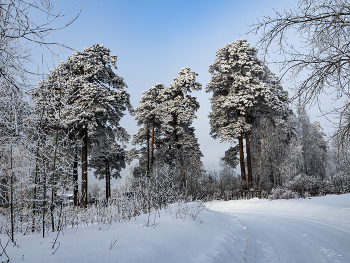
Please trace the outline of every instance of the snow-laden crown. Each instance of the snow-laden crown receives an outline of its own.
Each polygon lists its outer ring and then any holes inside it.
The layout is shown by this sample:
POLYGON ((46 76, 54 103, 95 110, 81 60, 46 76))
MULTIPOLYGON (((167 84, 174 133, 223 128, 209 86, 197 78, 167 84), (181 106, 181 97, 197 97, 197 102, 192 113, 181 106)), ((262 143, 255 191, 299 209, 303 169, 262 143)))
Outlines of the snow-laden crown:
POLYGON ((212 111, 209 115, 211 126, 211 133, 214 138, 219 137, 223 140, 232 141, 233 138, 237 138, 241 132, 250 129, 250 125, 245 122, 244 115, 258 109, 266 111, 281 111, 285 110, 285 103, 288 99, 287 93, 283 91, 277 78, 270 72, 265 63, 257 58, 257 51, 254 47, 250 47, 246 39, 240 39, 235 42, 228 44, 221 48, 216 53, 216 58, 213 63, 208 67, 212 77, 206 87, 206 92, 214 92, 211 99, 212 107, 212 111))

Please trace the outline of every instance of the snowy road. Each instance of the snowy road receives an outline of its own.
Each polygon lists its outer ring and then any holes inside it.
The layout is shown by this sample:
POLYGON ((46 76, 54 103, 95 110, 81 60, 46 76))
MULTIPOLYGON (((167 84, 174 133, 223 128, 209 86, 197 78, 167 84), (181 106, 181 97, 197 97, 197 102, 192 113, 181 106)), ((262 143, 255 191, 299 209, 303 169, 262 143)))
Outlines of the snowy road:
MULTIPOLYGON (((320 263, 324 262, 341 263, 350 262, 350 224, 348 220, 340 220, 331 218, 326 209, 321 213, 316 214, 303 210, 305 207, 295 214, 287 214, 288 210, 282 211, 278 205, 277 201, 270 202, 269 210, 264 210, 264 206, 259 208, 260 199, 255 205, 241 206, 233 201, 225 205, 213 203, 210 209, 224 212, 236 216, 249 236, 249 245, 248 254, 246 260, 247 263, 263 263, 267 262, 272 263, 278 262, 285 263, 320 263)), ((299 204, 295 201, 295 205, 299 204)))
POLYGON ((350 262, 350 226, 339 222, 332 222, 322 219, 315 219, 281 216, 242 213, 236 212, 235 214, 246 228, 247 232, 251 235, 252 241, 251 254, 247 261, 252 263, 273 262, 289 263, 298 262, 319 263, 324 262, 341 263, 350 262))

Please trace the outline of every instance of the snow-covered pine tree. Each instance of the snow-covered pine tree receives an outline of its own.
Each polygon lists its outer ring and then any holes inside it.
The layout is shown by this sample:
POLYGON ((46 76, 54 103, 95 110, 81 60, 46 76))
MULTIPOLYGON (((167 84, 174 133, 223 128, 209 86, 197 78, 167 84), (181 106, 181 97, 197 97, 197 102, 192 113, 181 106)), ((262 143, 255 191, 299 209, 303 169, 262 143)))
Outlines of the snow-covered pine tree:
POLYGON ((239 160, 238 160, 237 156, 239 153, 239 149, 236 145, 235 147, 231 147, 227 150, 225 151, 224 155, 220 160, 224 166, 226 165, 233 169, 235 169, 238 164, 239 164, 239 160))
MULTIPOLYGON (((89 138, 93 139, 100 136, 99 131, 106 131, 107 127, 118 131, 122 137, 127 135, 126 131, 120 127, 119 122, 124 115, 124 111, 128 109, 131 114, 133 114, 133 109, 130 103, 129 95, 125 89, 127 87, 123 79, 116 74, 113 70, 116 66, 117 56, 111 55, 109 49, 97 44, 89 48, 85 48, 82 52, 76 51, 72 55, 67 57, 67 62, 60 62, 57 68, 52 71, 59 71, 59 79, 66 81, 65 89, 66 99, 64 106, 60 113, 62 125, 69 128, 70 132, 78 133, 82 142, 81 160, 82 164, 82 181, 81 206, 86 208, 87 202, 87 188, 88 150, 89 138)), ((74 159, 76 164, 76 157, 74 159)))
POLYGON ((129 136, 123 128, 119 127, 119 132, 115 130, 111 129, 111 127, 105 127, 103 131, 98 131, 99 136, 91 140, 92 144, 91 157, 89 167, 95 169, 94 174, 97 179, 105 179, 106 183, 106 200, 110 199, 111 193, 111 189, 110 182, 111 178, 121 178, 120 173, 121 169, 125 167, 125 147, 124 143, 129 140, 129 136), (123 143, 121 146, 116 142, 116 138, 123 143))
MULTIPOLYGON (((184 66, 179 73, 179 75, 174 77, 174 82, 167 87, 163 89, 159 96, 161 102, 159 106, 161 124, 161 128, 164 138, 162 146, 158 151, 162 152, 163 160, 172 164, 179 163, 183 170, 186 165, 191 165, 191 163, 200 163, 200 158, 202 154, 200 150, 198 141, 195 136, 194 129, 191 125, 193 121, 196 117, 195 113, 199 108, 199 104, 195 98, 188 94, 195 90, 200 90, 202 86, 200 83, 196 82, 197 73, 190 71, 190 68, 184 66)), ((185 173, 183 171, 181 181, 184 186, 186 183, 185 173)))
POLYGON ((68 57, 66 64, 70 71, 71 77, 69 83, 72 95, 67 108, 67 112, 75 116, 75 122, 81 133, 83 139, 82 158, 82 185, 81 204, 84 208, 87 203, 87 173, 88 137, 95 138, 99 136, 98 131, 103 130, 103 127, 110 127, 119 131, 124 130, 120 133, 127 135, 126 131, 121 128, 119 122, 124 115, 124 111, 127 110, 133 115, 133 109, 130 103, 129 95, 125 89, 127 87, 122 77, 119 77, 113 70, 116 66, 117 56, 110 54, 110 50, 102 45, 97 44, 85 49, 81 52, 74 52, 73 55, 68 57))
POLYGON ((116 66, 117 56, 110 54, 110 50, 102 45, 97 44, 85 49, 81 52, 77 51, 67 58, 66 66, 69 70, 71 75, 70 79, 68 83, 71 96, 66 108, 67 115, 72 114, 75 118, 74 124, 79 128, 83 140, 82 155, 82 184, 81 203, 82 207, 86 207, 87 201, 87 175, 88 137, 95 138, 99 136, 98 131, 105 130, 104 127, 110 127, 117 130, 126 135, 126 131, 120 127, 119 122, 124 115, 124 111, 128 109, 131 114, 133 114, 133 109, 130 103, 129 95, 125 89, 127 87, 122 77, 119 77, 113 70, 116 66))
POLYGON ((144 167, 145 174, 149 175, 150 170, 151 170, 154 163, 155 155, 155 141, 160 137, 160 133, 159 129, 160 125, 159 111, 160 97, 159 95, 164 88, 164 84, 159 83, 155 83, 151 88, 143 92, 144 95, 140 98, 139 105, 135 110, 136 115, 134 120, 137 120, 137 125, 142 127, 138 131, 133 137, 132 145, 137 145, 135 144, 146 145, 139 150, 138 149, 139 156, 139 165, 142 169, 142 171, 144 167))
POLYGON ((257 58, 257 51, 254 47, 250 47, 246 39, 240 39, 235 42, 228 44, 221 48, 216 53, 216 58, 213 63, 209 68, 212 77, 206 88, 206 92, 214 92, 211 99, 212 111, 209 115, 212 137, 233 143, 236 138, 239 142, 240 161, 242 185, 244 189, 252 187, 252 166, 250 152, 250 148, 249 133, 251 129, 251 124, 249 121, 249 117, 254 111, 263 110, 265 115, 272 111, 282 111, 285 105, 284 101, 288 101, 287 94, 276 87, 273 76, 263 62, 257 58), (246 178, 243 147, 243 140, 244 136, 246 140, 246 145, 248 176, 248 186, 246 183, 246 178))

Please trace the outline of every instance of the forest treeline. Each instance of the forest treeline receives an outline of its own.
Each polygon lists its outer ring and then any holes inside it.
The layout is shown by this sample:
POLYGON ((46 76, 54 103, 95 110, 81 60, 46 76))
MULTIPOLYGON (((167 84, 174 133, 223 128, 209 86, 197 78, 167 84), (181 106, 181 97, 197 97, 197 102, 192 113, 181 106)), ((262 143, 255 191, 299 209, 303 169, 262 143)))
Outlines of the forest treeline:
MULTIPOLYGON (((74 225, 78 222, 93 222, 104 208, 111 221, 117 221, 163 207, 172 202, 221 199, 225 200, 254 197, 285 198, 303 198, 309 196, 346 193, 350 191, 348 144, 343 121, 331 138, 327 138, 319 122, 311 123, 301 94, 298 102, 292 106, 292 102, 279 79, 258 56, 258 51, 243 38, 218 49, 213 63, 209 66, 210 80, 206 85, 205 92, 210 93, 211 110, 209 114, 210 134, 213 138, 232 144, 226 152, 218 153, 222 169, 218 171, 206 171, 201 160, 202 154, 193 123, 200 105, 194 95, 202 90, 202 85, 196 81, 197 73, 186 67, 182 67, 169 86, 157 82, 142 94, 139 105, 135 108, 131 105, 126 83, 116 72, 117 56, 111 54, 110 49, 98 44, 72 54, 49 71, 34 88, 29 89, 23 62, 30 51, 24 50, 21 41, 24 35, 28 41, 37 42, 44 37, 44 30, 25 26, 28 18, 24 10, 16 5, 17 1, 5 1, 4 5, 0 7, 1 25, 1 55, 2 66, 0 72, 0 193, 1 215, 5 220, 0 231, 9 234, 13 242, 15 232, 41 232, 56 231, 64 226, 74 225), (105 180, 104 197, 93 208, 89 207, 88 169, 93 171, 94 177, 105 180), (138 158, 138 165, 134 167, 124 185, 111 187, 111 178, 120 178, 120 171, 134 160, 138 158), (127 111, 135 117, 139 130, 132 136, 120 125, 120 121, 127 111), (126 146, 130 142, 137 147, 127 151, 126 146), (65 207, 70 203, 66 196, 73 196, 73 204, 65 207), (26 31, 18 31, 18 27, 26 31)), ((41 9, 40 5, 49 5, 49 1, 42 1, 36 6, 27 6, 26 2, 18 1, 23 7, 41 9)), ((347 106, 341 114, 347 123, 347 106)))

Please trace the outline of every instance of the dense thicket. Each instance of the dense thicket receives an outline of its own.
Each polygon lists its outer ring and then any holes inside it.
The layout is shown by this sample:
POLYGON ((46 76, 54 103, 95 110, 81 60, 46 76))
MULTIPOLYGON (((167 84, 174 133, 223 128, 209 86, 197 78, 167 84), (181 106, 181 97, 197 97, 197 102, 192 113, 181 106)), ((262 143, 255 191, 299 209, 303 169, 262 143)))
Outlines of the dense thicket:
MULTIPOLYGON (((59 163, 49 166, 47 160, 53 156, 44 156, 40 160, 36 158, 38 152, 37 148, 41 141, 47 141, 51 148, 60 143, 52 139, 53 137, 44 138, 39 120, 48 119, 41 113, 39 118, 30 108, 31 102, 28 98, 26 92, 29 86, 28 74, 34 74, 28 70, 27 65, 31 52, 32 44, 40 43, 44 48, 51 44, 45 41, 45 36, 58 29, 51 26, 52 22, 59 19, 60 15, 51 14, 52 2, 44 0, 37 1, 5 0, 0 3, 0 90, 0 157, 1 205, 10 208, 8 219, 11 227, 8 233, 12 241, 14 241, 13 235, 16 218, 20 214, 25 217, 33 215, 37 209, 35 196, 38 196, 38 188, 47 193, 50 189, 45 188, 48 181, 42 180, 40 186, 35 178, 38 173, 38 167, 35 163, 46 169, 47 179, 51 178, 55 170, 63 168, 59 163), (35 13, 35 18, 30 16, 35 13)), ((47 196, 42 196, 41 208, 48 209, 47 196)), ((62 28, 66 26, 74 20, 71 20, 68 24, 64 24, 62 28)), ((57 158, 62 158, 54 151, 57 158)), ((32 220, 31 225, 36 224, 32 220)))

